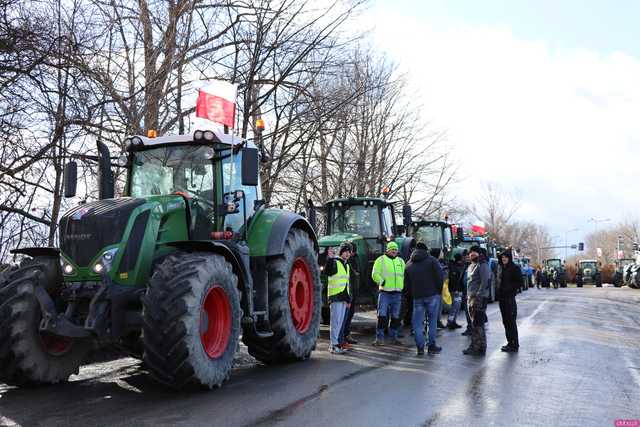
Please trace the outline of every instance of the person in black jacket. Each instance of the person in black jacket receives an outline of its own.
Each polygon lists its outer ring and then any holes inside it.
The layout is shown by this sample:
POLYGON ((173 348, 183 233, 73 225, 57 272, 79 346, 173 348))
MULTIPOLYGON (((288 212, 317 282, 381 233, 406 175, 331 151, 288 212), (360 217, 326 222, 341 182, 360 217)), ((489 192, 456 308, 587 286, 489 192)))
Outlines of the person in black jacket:
POLYGON ((462 326, 456 323, 456 318, 461 306, 462 300, 463 282, 465 265, 460 253, 456 253, 449 269, 449 291, 452 296, 452 306, 449 312, 447 328, 451 330, 461 328, 462 326))
POLYGON ((413 299, 413 310, 412 321, 418 357, 424 354, 424 331, 425 311, 427 316, 428 330, 428 354, 438 354, 442 349, 436 345, 437 318, 443 285, 443 274, 438 260, 430 255, 424 242, 418 241, 405 270, 404 282, 413 299))
POLYGON ((505 352, 517 352, 519 348, 517 325, 516 321, 517 313, 516 297, 517 292, 523 285, 523 279, 520 267, 513 263, 513 259, 511 251, 507 250, 502 253, 500 257, 500 266, 497 277, 497 288, 496 290, 507 340, 507 344, 500 349, 505 352))

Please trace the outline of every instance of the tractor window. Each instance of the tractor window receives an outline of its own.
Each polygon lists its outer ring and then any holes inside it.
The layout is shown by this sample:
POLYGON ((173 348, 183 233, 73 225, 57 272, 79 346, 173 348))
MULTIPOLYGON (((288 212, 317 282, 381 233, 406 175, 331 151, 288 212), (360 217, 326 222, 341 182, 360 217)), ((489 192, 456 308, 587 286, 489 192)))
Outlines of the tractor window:
POLYGON ((393 221, 391 209, 388 205, 382 209, 383 229, 383 234, 386 236, 391 236, 393 233, 392 225, 393 227, 393 221))
POLYGON ((131 197, 141 197, 153 195, 163 195, 180 192, 191 198, 203 199, 212 204, 213 174, 213 166, 209 152, 210 148, 201 146, 185 145, 186 146, 159 147, 135 153, 131 174, 131 197))
POLYGON ((425 225, 419 227, 416 232, 416 241, 422 241, 426 244, 429 249, 436 248, 443 249, 443 241, 442 232, 440 227, 436 225, 431 226, 429 225, 425 225))
MULTIPOLYGON (((254 212, 254 202, 260 197, 257 187, 253 186, 245 186, 241 185, 241 162, 242 150, 237 155, 233 156, 233 163, 231 157, 226 157, 223 161, 222 167, 223 179, 223 194, 227 197, 236 190, 243 190, 245 196, 245 200, 239 202, 239 212, 234 214, 226 214, 224 222, 224 230, 230 229, 237 232, 243 227, 245 218, 244 211, 246 205, 246 219, 250 218, 254 212)), ((230 152, 225 151, 224 155, 230 152)))
POLYGON ((335 207, 332 212, 332 232, 342 232, 353 233, 361 235, 365 238, 375 238, 379 237, 380 231, 380 220, 378 214, 378 210, 377 206, 372 206, 353 205, 345 207, 335 207))

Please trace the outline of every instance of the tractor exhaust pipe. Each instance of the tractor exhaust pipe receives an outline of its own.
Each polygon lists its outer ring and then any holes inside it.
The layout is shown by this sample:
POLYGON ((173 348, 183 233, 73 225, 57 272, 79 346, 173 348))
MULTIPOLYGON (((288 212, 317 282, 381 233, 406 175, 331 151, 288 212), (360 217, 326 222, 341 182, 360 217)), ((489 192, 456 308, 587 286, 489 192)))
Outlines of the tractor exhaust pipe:
POLYGON ((99 199, 108 199, 114 197, 114 179, 111 165, 110 152, 106 144, 99 141, 97 143, 98 152, 99 180, 99 199))

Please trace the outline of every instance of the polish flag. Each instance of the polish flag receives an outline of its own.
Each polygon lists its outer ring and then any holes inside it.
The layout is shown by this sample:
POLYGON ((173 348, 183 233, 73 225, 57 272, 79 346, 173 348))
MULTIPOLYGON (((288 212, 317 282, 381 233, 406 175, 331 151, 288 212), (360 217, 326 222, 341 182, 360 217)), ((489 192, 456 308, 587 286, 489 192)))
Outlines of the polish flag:
POLYGON ((236 96, 237 89, 236 85, 224 81, 212 80, 205 86, 199 89, 196 105, 196 117, 205 119, 228 126, 233 129, 235 120, 236 96))
POLYGON ((477 224, 473 224, 471 227, 471 231, 474 233, 479 234, 485 234, 486 231, 485 226, 483 222, 478 222, 477 224))

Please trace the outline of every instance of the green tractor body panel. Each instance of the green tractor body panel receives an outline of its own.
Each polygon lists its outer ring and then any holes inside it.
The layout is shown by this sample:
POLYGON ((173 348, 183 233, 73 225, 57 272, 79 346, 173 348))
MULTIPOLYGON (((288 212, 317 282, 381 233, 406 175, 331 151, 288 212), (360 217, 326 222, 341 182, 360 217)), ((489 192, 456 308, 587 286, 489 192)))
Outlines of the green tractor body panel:
POLYGON ((289 230, 294 227, 301 228, 316 240, 315 232, 308 222, 301 216, 291 212, 279 209, 271 208, 265 208, 258 211, 252 219, 248 227, 247 238, 251 257, 262 257, 278 255, 283 253, 285 241, 289 230))

